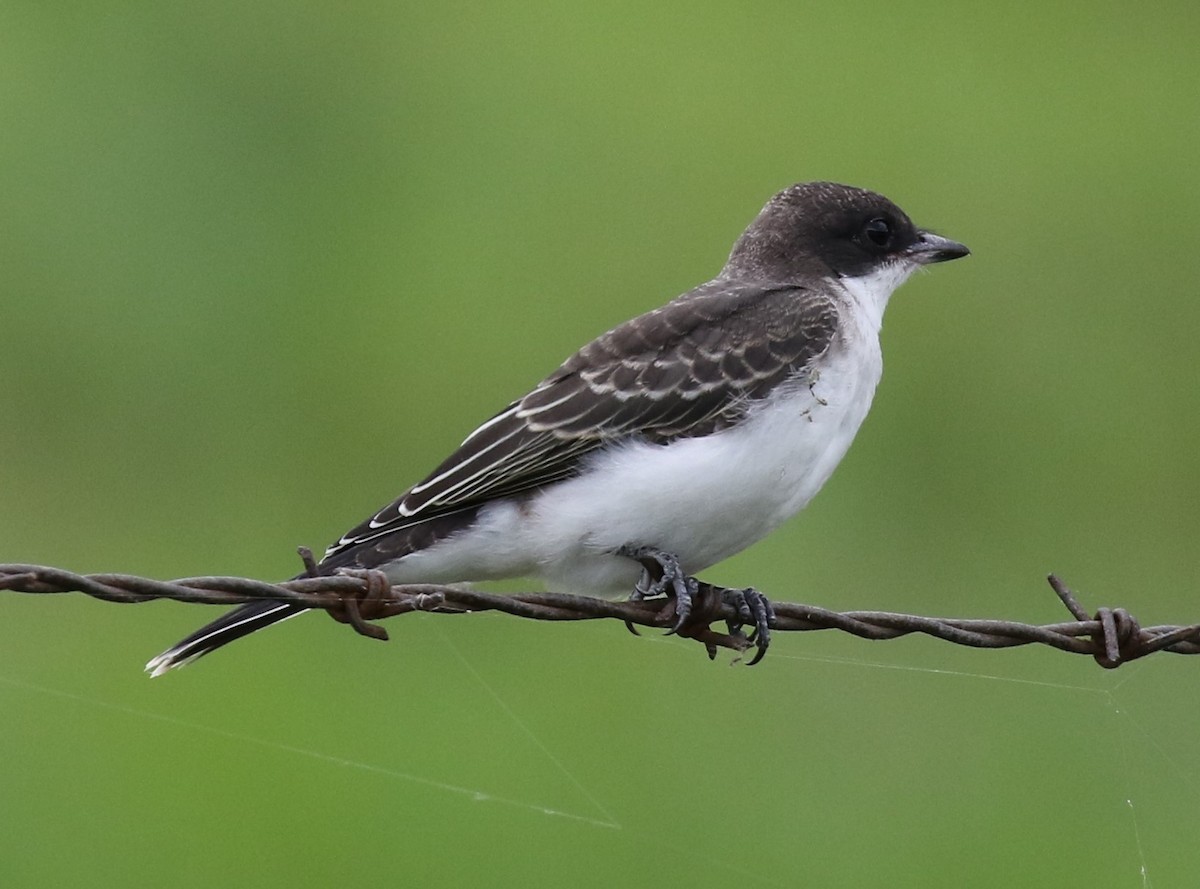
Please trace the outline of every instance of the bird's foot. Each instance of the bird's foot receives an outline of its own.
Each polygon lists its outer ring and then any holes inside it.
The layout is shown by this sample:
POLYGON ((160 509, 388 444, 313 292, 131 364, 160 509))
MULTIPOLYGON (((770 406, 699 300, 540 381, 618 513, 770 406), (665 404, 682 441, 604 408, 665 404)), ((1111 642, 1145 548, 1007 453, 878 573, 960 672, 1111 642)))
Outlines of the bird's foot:
POLYGON ((744 636, 741 632, 743 625, 753 625, 754 630, 748 637, 744 637, 748 643, 753 644, 756 651, 748 665, 755 665, 766 655, 770 642, 770 624, 775 618, 774 610, 769 600, 760 592, 753 588, 735 589, 721 588, 722 603, 733 607, 737 612, 738 616, 737 620, 727 620, 727 626, 731 636, 744 636))
MULTIPOLYGON (((754 588, 728 589, 696 580, 692 595, 689 612, 681 624, 677 620, 672 631, 682 637, 693 639, 704 645, 710 659, 715 659, 718 649, 725 648, 741 653, 752 647, 756 650, 747 665, 756 665, 765 655, 770 642, 770 625, 774 618, 774 612, 768 600, 754 588), (711 626, 716 620, 725 620, 727 633, 716 632, 711 626), (743 631, 744 626, 754 626, 748 637, 743 631)), ((673 600, 670 607, 676 607, 678 602, 673 600)))
POLYGON ((692 603, 699 586, 697 579, 684 573, 676 556, 653 547, 645 546, 625 546, 617 554, 633 559, 642 565, 643 571, 630 600, 638 601, 663 595, 673 595, 675 600, 675 622, 667 635, 677 633, 688 620, 692 610, 692 603))
MULTIPOLYGON (((748 665, 757 664, 765 655, 770 642, 770 625, 775 616, 770 601, 755 588, 733 589, 714 586, 684 573, 675 555, 647 546, 631 546, 621 549, 619 554, 638 561, 644 569, 630 598, 639 601, 663 595, 672 596, 672 625, 668 633, 695 639, 704 645, 711 658, 715 658, 718 647, 730 648, 740 652, 753 646, 756 650, 748 665), (728 609, 735 611, 735 617, 726 619, 728 634, 715 633, 709 625, 728 613, 728 609), (749 636, 741 631, 747 626, 754 627, 749 636)), ((627 624, 631 631, 637 633, 631 624, 627 624)))

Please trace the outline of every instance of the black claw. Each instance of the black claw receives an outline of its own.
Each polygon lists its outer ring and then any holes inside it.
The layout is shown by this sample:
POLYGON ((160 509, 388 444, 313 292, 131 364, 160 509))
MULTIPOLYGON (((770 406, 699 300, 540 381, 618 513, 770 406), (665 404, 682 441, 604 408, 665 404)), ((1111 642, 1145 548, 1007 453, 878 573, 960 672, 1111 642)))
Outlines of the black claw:
POLYGON ((658 594, 655 590, 656 585, 653 577, 648 568, 643 567, 642 573, 630 597, 630 601, 640 601, 658 594))
POLYGON ((676 601, 676 621, 666 635, 676 634, 686 623, 691 615, 693 598, 698 593, 699 583, 695 578, 681 575, 673 581, 676 601))
POLYGON ((770 624, 775 618, 774 610, 769 600, 753 587, 739 590, 725 590, 723 594, 726 604, 732 605, 738 613, 738 622, 728 622, 730 634, 738 634, 744 624, 753 624, 754 630, 747 639, 756 646, 756 654, 747 664, 751 666, 758 663, 765 655, 770 643, 770 624))
POLYGON ((675 595, 676 620, 668 635, 676 632, 684 625, 691 613, 692 599, 698 589, 698 582, 684 573, 676 556, 649 546, 631 546, 620 548, 618 554, 638 561, 643 567, 643 572, 631 596, 631 600, 638 601, 662 595, 675 595))

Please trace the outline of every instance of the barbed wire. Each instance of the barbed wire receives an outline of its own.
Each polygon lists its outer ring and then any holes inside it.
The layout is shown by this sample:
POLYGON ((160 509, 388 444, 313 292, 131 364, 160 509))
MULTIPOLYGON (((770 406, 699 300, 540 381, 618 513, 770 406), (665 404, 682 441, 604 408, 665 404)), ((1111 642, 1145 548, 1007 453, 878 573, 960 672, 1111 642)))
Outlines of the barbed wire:
MULTIPOLYGON (((387 631, 371 621, 413 612, 464 613, 495 611, 526 619, 557 621, 617 619, 635 633, 634 627, 669 628, 675 624, 674 599, 614 601, 564 593, 495 594, 452 586, 420 584, 391 585, 380 570, 344 571, 334 575, 301 577, 276 584, 241 577, 205 576, 162 581, 126 574, 77 574, 58 568, 26 564, 0 564, 0 589, 35 594, 80 593, 108 602, 135 603, 164 599, 197 604, 235 605, 260 600, 278 600, 325 612, 364 635, 386 641, 387 631)), ((918 633, 967 647, 991 649, 1040 644, 1071 653, 1089 655, 1108 670, 1158 651, 1192 655, 1200 653, 1200 625, 1142 627, 1125 608, 1102 608, 1090 616, 1063 582, 1051 574, 1047 580, 1074 620, 1041 626, 1003 620, 935 618, 910 614, 875 611, 838 612, 800 603, 773 602, 770 631, 839 630, 864 639, 882 640, 918 633)), ((750 664, 764 655, 768 640, 740 632, 746 613, 727 600, 726 589, 701 582, 689 619, 677 634, 703 643, 711 659, 720 647, 740 653, 755 645, 758 649, 750 664), (713 631, 711 623, 725 621, 729 632, 713 631)), ((311 569, 312 555, 300 549, 311 569)))

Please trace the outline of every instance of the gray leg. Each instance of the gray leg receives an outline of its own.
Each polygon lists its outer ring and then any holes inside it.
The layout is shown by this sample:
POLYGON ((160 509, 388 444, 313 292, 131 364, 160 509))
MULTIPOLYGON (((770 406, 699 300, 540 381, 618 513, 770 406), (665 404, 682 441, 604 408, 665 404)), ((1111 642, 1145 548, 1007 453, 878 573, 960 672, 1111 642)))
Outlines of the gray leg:
POLYGON ((631 597, 636 601, 660 595, 673 594, 676 600, 676 622, 668 634, 675 633, 684 625, 691 613, 692 599, 698 588, 698 580, 686 575, 680 566, 677 557, 651 546, 638 546, 628 545, 618 550, 618 554, 635 560, 643 566, 643 573, 631 597))

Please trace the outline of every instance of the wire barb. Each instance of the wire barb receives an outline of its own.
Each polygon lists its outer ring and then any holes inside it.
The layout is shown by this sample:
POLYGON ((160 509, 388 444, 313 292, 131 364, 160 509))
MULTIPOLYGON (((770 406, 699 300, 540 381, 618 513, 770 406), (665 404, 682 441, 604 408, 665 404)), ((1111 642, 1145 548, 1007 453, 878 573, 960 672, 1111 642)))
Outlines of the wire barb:
MULTIPOLYGON (((344 571, 331 575, 316 575, 310 552, 305 564, 311 569, 295 580, 274 584, 241 577, 196 577, 165 581, 124 574, 78 574, 52 567, 24 564, 0 564, 0 590, 38 594, 79 592, 107 602, 134 603, 163 599, 199 604, 234 605, 260 600, 277 600, 324 611, 367 637, 387 640, 387 632, 372 621, 417 611, 451 614, 496 611, 522 618, 552 621, 615 619, 628 625, 670 629, 677 620, 673 601, 661 599, 613 601, 563 593, 494 594, 450 586, 415 584, 392 586, 380 570, 344 571)), ((919 633, 966 647, 994 649, 1040 643, 1066 652, 1088 655, 1107 670, 1158 651, 1192 655, 1200 653, 1200 625, 1143 627, 1125 608, 1101 608, 1090 617, 1075 595, 1056 575, 1050 575, 1047 581, 1075 620, 1046 626, 995 620, 951 619, 877 611, 836 612, 809 605, 773 601, 767 624, 771 631, 839 630, 865 639, 883 640, 919 633)), ((746 607, 728 596, 704 595, 701 620, 679 635, 699 641, 712 658, 719 647, 742 653, 754 643, 740 629, 746 607), (731 632, 715 632, 708 624, 724 621, 731 632)))

